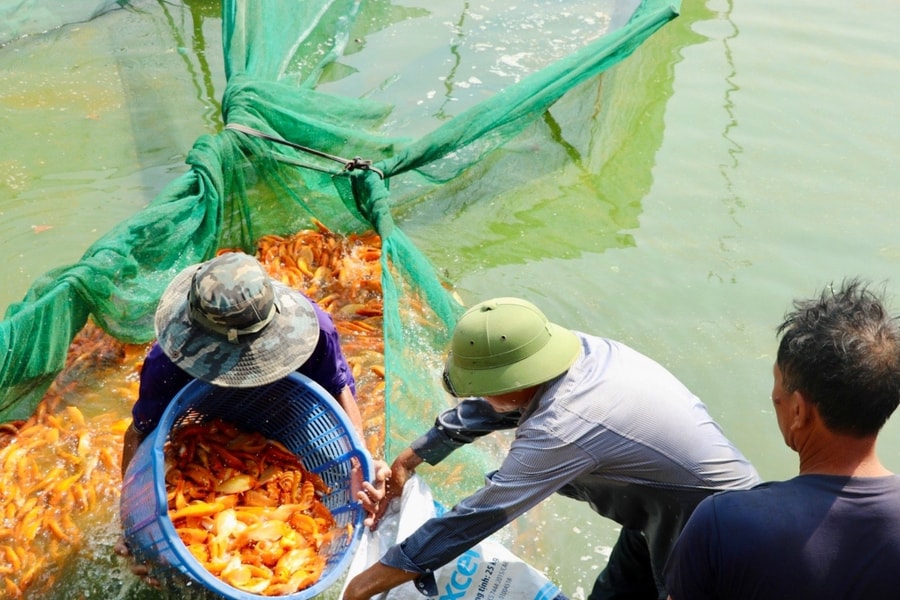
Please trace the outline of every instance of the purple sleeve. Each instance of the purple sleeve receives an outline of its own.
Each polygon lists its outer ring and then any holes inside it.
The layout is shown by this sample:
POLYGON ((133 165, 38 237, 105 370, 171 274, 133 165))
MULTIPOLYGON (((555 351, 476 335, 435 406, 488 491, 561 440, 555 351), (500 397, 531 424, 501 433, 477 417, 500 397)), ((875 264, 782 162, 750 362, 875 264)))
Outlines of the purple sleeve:
POLYGON ((339 397, 344 387, 349 386, 355 398, 356 394, 355 382, 351 370, 341 349, 339 336, 331 316, 313 302, 319 322, 320 333, 318 342, 312 356, 297 370, 318 383, 335 398, 339 397))
POLYGON ((192 377, 174 364, 164 353, 158 344, 154 344, 151 348, 142 365, 140 376, 139 395, 132 409, 134 427, 141 433, 148 434, 155 428, 169 403, 184 386, 191 381, 192 377))

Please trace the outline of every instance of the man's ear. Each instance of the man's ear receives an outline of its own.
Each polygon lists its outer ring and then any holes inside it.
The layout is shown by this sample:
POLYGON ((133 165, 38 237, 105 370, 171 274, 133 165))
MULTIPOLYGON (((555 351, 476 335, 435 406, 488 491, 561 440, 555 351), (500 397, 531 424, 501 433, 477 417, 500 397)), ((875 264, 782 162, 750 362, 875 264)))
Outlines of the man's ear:
POLYGON ((783 433, 786 444, 794 451, 798 451, 801 443, 807 436, 807 432, 814 416, 815 407, 800 390, 796 390, 786 395, 784 399, 784 428, 783 433))
POLYGON ((791 415, 793 416, 792 427, 801 427, 808 426, 812 420, 818 418, 818 412, 816 406, 802 390, 796 390, 790 394, 791 415))

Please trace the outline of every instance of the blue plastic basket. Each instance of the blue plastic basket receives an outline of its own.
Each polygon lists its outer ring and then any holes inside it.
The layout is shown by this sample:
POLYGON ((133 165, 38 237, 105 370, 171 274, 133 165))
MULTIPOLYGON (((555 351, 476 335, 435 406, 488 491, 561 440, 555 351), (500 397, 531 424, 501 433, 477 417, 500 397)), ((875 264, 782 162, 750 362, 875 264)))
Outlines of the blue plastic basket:
POLYGON ((363 532, 364 509, 351 495, 351 458, 359 459, 365 480, 371 480, 373 472, 372 460, 340 405, 321 386, 299 373, 294 374, 266 386, 251 388, 222 388, 196 380, 185 386, 166 409, 157 428, 139 446, 125 474, 120 503, 120 512, 125 538, 137 562, 149 564, 153 575, 166 585, 181 586, 195 582, 221 597, 238 600, 257 600, 264 597, 234 588, 210 573, 190 553, 180 539, 168 514, 165 479, 164 446, 172 430, 182 425, 220 418, 248 432, 256 432, 280 442, 302 459, 305 467, 323 478, 331 492, 321 499, 340 526, 352 525, 352 535, 337 536, 320 551, 327 564, 318 582, 309 588, 280 598, 300 600, 314 597, 326 590, 346 571, 363 532))

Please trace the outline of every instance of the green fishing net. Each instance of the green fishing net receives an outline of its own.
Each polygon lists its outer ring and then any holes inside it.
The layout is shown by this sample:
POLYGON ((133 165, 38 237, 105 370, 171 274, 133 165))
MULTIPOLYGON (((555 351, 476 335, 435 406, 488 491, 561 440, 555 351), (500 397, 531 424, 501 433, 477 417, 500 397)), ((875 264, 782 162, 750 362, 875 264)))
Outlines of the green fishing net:
MULTIPOLYGON (((321 92, 322 83, 339 80, 342 60, 361 29, 372 25, 363 2, 347 0, 239 2, 222 1, 222 35, 227 85, 221 101, 224 130, 197 140, 187 157, 188 171, 170 182, 151 204, 98 239, 77 263, 55 269, 36 280, 21 302, 10 305, 0 326, 0 421, 28 418, 64 363, 70 342, 90 317, 109 334, 128 343, 144 343, 154 338, 152 319, 159 296, 174 274, 188 265, 210 258, 219 248, 242 248, 251 253, 261 235, 288 235, 317 221, 342 234, 375 230, 382 239, 387 430, 385 456, 392 456, 425 428, 446 400, 436 380, 447 336, 462 309, 430 263, 404 233, 400 216, 407 207, 437 195, 455 193, 456 181, 496 158, 522 133, 535 127, 560 98, 628 56, 640 43, 677 14, 678 3, 661 0, 609 3, 615 13, 615 25, 592 41, 477 102, 421 135, 391 135, 390 121, 394 107, 368 97, 321 92), (425 324, 409 317, 413 301, 426 309, 425 324)), ((113 4, 106 2, 92 9, 99 14, 113 4)))

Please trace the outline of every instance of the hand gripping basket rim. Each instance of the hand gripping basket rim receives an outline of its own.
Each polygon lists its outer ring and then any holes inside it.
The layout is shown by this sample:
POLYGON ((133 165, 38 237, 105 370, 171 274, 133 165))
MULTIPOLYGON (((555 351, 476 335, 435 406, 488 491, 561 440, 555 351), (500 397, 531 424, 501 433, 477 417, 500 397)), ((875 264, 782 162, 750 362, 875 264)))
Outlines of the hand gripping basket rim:
MULTIPOLYGON (((280 598, 290 600, 306 600, 321 594, 338 580, 350 565, 355 549, 362 537, 365 512, 361 505, 351 496, 348 482, 348 503, 339 507, 328 506, 338 519, 352 517, 353 534, 336 555, 329 556, 323 575, 314 585, 290 595, 266 596, 251 593, 232 587, 205 569, 182 542, 168 516, 163 448, 173 426, 199 402, 210 399, 218 393, 237 395, 261 394, 272 388, 286 387, 311 393, 321 410, 317 418, 328 417, 340 431, 340 445, 346 446, 345 454, 329 457, 331 461, 307 466, 312 472, 322 475, 337 465, 348 470, 351 459, 356 458, 361 465, 363 478, 370 481, 374 472, 372 460, 346 414, 334 398, 318 384, 304 375, 294 372, 284 379, 256 388, 222 388, 197 380, 190 382, 175 397, 166 409, 157 427, 142 443, 127 470, 121 497, 121 513, 126 539, 131 546, 136 560, 154 563, 151 568, 173 569, 218 595, 231 600, 258 600, 262 598, 280 598), (160 540, 142 544, 140 538, 146 526, 131 527, 133 523, 141 520, 130 514, 135 506, 148 513, 141 516, 152 519, 151 529, 159 529, 160 540), (141 487, 140 483, 152 485, 154 507, 135 502, 131 490, 141 487), (174 564, 162 565, 158 562, 166 548, 175 556, 174 564), (338 513, 352 511, 350 515, 338 513)), ((275 436, 306 462, 308 455, 300 455, 292 445, 275 436)))

